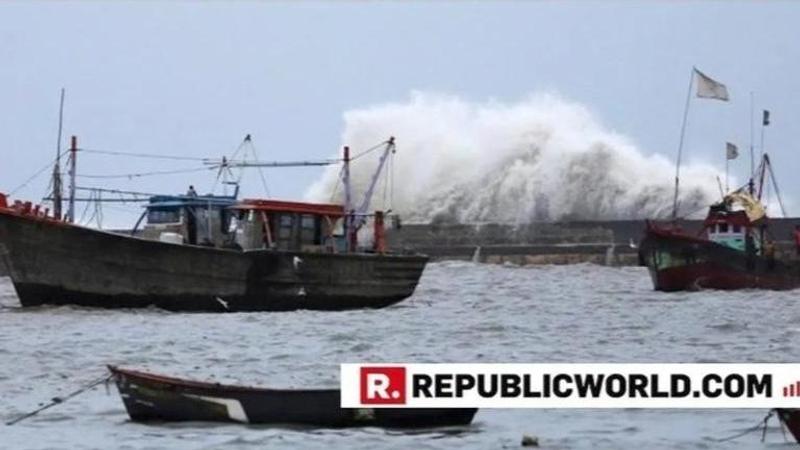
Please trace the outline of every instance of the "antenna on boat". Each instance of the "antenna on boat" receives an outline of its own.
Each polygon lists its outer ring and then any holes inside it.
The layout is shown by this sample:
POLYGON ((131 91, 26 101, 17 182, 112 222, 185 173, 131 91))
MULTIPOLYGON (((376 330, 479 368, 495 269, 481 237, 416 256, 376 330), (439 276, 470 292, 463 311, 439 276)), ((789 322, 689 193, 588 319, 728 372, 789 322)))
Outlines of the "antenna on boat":
POLYGON ((60 169, 61 147, 63 120, 63 115, 65 92, 65 88, 61 89, 60 99, 59 118, 58 127, 57 152, 53 172, 52 181, 53 189, 52 193, 53 203, 53 212, 56 219, 61 219, 62 211, 62 183, 60 169))

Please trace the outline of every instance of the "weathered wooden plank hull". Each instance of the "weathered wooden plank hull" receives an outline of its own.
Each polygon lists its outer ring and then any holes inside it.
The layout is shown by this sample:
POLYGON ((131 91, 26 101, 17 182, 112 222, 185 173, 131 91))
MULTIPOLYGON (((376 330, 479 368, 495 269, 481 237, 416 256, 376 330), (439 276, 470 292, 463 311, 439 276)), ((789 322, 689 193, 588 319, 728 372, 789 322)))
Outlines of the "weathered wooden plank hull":
POLYGON ((661 291, 677 291, 707 289, 761 289, 784 290, 800 287, 800 266, 789 262, 745 253, 707 240, 663 230, 648 230, 640 245, 640 251, 645 263, 649 269, 654 288, 661 291))
POLYGON ((287 252, 266 250, 242 251, 165 243, 0 212, 0 259, 5 262, 23 307, 45 304, 69 304, 98 307, 119 308, 154 306, 177 311, 282 311, 300 309, 336 310, 371 307, 380 308, 401 301, 413 293, 428 258, 416 255, 340 254, 287 252))
POLYGON ((340 391, 335 389, 321 390, 284 390, 231 386, 185 380, 110 367, 126 408, 132 420, 141 422, 160 421, 199 421, 232 422, 259 424, 289 424, 334 427, 376 426, 381 427, 423 427, 469 425, 478 409, 460 409, 456 408, 440 409, 400 408, 348 409, 340 408, 340 391))

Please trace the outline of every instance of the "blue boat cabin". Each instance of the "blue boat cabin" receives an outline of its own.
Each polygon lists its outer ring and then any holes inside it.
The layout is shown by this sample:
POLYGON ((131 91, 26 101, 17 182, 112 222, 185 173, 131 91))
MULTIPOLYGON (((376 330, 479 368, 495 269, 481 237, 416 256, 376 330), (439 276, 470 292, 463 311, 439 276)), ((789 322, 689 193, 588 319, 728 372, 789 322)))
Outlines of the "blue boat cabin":
POLYGON ((179 244, 201 245, 218 247, 222 247, 230 240, 228 236, 230 212, 228 208, 236 203, 236 196, 224 196, 206 195, 202 196, 190 195, 176 196, 160 195, 151 197, 147 205, 145 214, 146 222, 141 234, 144 238, 179 244))

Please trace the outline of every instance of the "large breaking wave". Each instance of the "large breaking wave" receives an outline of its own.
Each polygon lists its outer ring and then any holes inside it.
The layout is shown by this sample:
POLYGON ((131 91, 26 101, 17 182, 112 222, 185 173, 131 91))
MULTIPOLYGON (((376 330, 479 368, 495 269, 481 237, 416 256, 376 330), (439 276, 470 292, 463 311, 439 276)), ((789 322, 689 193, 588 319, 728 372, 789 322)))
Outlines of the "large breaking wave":
MULTIPOLYGON (((391 208, 410 221, 496 222, 517 223, 545 220, 596 220, 668 217, 671 213, 675 165, 662 155, 646 155, 623 136, 603 127, 584 106, 549 94, 535 95, 512 105, 496 102, 473 103, 451 96, 415 92, 407 102, 385 104, 346 112, 342 142, 358 152, 392 136, 396 136, 398 149, 393 165, 394 191, 385 195, 381 184, 372 206, 391 208)), ((716 178, 720 173, 710 165, 683 165, 681 180, 681 214, 700 210, 719 197, 716 178)), ((317 201, 341 201, 342 189, 336 187, 340 168, 331 167, 306 192, 307 199, 317 201)), ((352 164, 353 187, 358 199, 362 195, 377 164, 378 152, 373 152, 352 164)))

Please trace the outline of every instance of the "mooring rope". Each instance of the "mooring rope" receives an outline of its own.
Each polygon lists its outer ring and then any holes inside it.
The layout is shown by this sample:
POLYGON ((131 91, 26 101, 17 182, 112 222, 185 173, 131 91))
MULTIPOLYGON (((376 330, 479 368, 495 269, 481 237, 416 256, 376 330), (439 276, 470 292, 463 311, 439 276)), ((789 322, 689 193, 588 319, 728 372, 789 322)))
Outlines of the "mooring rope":
POLYGON ((774 410, 770 410, 767 414, 758 424, 743 431, 734 435, 721 439, 711 439, 715 442, 725 442, 733 440, 751 433, 760 430, 762 431, 762 435, 761 439, 762 443, 765 439, 767 427, 768 422, 774 413, 774 410))
POLYGON ((63 397, 54 397, 51 402, 35 410, 20 416, 13 420, 6 422, 7 427, 13 425, 21 421, 31 417, 43 411, 77 396, 93 388, 110 380, 114 374, 104 375, 104 376, 77 390, 63 397))

